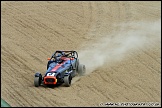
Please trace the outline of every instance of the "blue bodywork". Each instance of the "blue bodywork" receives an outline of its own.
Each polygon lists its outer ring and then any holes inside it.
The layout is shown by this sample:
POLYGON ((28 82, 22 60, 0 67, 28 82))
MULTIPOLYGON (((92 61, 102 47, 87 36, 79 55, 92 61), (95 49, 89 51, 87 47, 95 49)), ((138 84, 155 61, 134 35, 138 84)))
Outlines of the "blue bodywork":
MULTIPOLYGON (((74 71, 68 70, 72 67, 70 66, 75 66, 76 60, 76 59, 73 60, 68 60, 64 62, 61 66, 56 69, 58 70, 53 71, 57 74, 54 75, 57 76, 60 72, 61 76, 61 77, 65 77, 63 76, 66 75, 74 71)), ((45 74, 45 77, 47 73, 52 72, 54 72, 51 70, 54 68, 58 65, 58 63, 54 61, 48 61, 52 63, 49 64, 49 66, 45 74)), ((73 77, 73 72, 72 75, 73 77)))

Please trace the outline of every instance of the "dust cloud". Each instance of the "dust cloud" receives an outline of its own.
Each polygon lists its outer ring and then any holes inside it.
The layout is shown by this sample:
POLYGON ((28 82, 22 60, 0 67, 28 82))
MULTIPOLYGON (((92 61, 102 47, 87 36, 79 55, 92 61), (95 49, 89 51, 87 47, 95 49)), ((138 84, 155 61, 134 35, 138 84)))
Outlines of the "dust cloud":
POLYGON ((98 68, 104 65, 105 63, 118 62, 122 60, 127 56, 129 52, 134 51, 137 49, 145 48, 146 49, 148 44, 152 44, 152 42, 160 42, 161 44, 161 20, 157 20, 159 21, 147 22, 136 22, 126 23, 122 23, 118 25, 113 25, 116 27, 121 28, 117 31, 113 32, 113 33, 102 36, 102 38, 98 40, 94 43, 90 43, 83 49, 79 51, 78 50, 79 54, 80 63, 85 65, 86 67, 86 74, 88 74, 92 72, 98 68), (156 34, 156 38, 155 36, 156 34))

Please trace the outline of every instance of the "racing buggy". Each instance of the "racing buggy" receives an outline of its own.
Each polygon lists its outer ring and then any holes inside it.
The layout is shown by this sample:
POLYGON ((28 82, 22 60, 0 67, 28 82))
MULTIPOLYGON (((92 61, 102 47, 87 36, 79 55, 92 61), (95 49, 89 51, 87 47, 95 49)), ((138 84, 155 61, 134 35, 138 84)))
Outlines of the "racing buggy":
POLYGON ((76 76, 77 75, 81 76, 84 75, 86 70, 85 65, 79 63, 78 54, 76 51, 56 51, 52 54, 51 58, 48 58, 47 69, 47 70, 44 76, 42 78, 42 74, 39 72, 35 73, 34 82, 35 87, 37 87, 41 85, 41 84, 46 85, 54 85, 63 84, 68 87, 72 84, 71 83, 72 78, 76 76))

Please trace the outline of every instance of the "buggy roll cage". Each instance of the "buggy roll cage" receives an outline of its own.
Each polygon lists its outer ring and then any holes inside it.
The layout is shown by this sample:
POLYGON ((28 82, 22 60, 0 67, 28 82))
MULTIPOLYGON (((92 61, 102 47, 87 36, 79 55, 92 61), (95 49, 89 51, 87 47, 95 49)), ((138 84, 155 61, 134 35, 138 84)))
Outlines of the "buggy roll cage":
MULTIPOLYGON (((71 58, 77 59, 78 57, 78 53, 76 51, 70 50, 72 51, 62 50, 56 50, 55 53, 52 54, 51 59, 55 57, 56 55, 56 53, 58 53, 62 54, 63 52, 68 53, 67 55, 71 54, 71 56, 67 58, 71 58)), ((71 59, 70 59, 70 63, 73 69, 73 67, 71 61, 71 59)))
POLYGON ((78 53, 75 51, 66 51, 62 50, 64 51, 58 50, 56 51, 55 52, 55 53, 53 53, 51 58, 55 57, 56 53, 60 53, 61 54, 64 52, 69 54, 67 55, 71 54, 73 56, 67 58, 78 58, 78 53), (76 53, 76 57, 75 55, 76 53))

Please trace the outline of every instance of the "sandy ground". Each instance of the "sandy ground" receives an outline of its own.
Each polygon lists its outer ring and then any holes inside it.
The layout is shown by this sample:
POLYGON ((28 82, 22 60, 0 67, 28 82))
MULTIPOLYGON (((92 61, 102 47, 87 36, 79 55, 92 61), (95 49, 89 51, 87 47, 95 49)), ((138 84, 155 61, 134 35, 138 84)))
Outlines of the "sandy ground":
MULTIPOLYGON (((161 42, 160 38, 152 39, 153 37, 157 37, 162 33, 152 31, 152 29, 147 29, 150 37, 149 39, 147 33, 146 34, 145 48, 141 47, 137 47, 136 50, 130 51, 128 50, 124 52, 124 59, 114 61, 113 59, 119 55, 111 56, 110 63, 105 62, 103 64, 92 70, 89 69, 89 65, 87 63, 87 75, 83 76, 78 80, 74 79, 71 87, 66 87, 62 86, 53 88, 39 87, 38 88, 34 87, 34 74, 38 71, 43 74, 46 70, 47 58, 50 57, 55 50, 75 50, 79 52, 102 39, 104 39, 106 34, 106 39, 110 39, 113 38, 112 33, 115 32, 119 35, 130 30, 138 29, 139 27, 134 28, 133 23, 121 32, 117 32, 122 29, 118 26, 114 27, 114 25, 135 22, 149 22, 151 26, 155 22, 160 20, 161 24, 161 2, 127 2, 109 1, 97 2, 99 1, 92 2, 88 1, 86 2, 82 1, 78 2, 70 1, 31 2, 11 2, 3 1, 1 4, 1 77, 1 97, 5 100, 12 106, 24 107, 25 106, 29 107, 34 106, 36 107, 41 106, 47 107, 52 106, 56 107, 59 106, 99 106, 100 103, 113 102, 157 102, 161 105, 161 42)), ((115 48, 114 43, 109 46, 104 46, 116 49, 115 48)), ((161 25, 153 28, 161 30, 161 25)), ((97 64, 97 61, 90 66, 97 64)), ((92 49, 96 49, 97 49, 95 45, 92 49)), ((84 55, 85 58, 88 59, 88 56, 84 55)), ((89 47, 88 51, 91 50, 89 47)))

